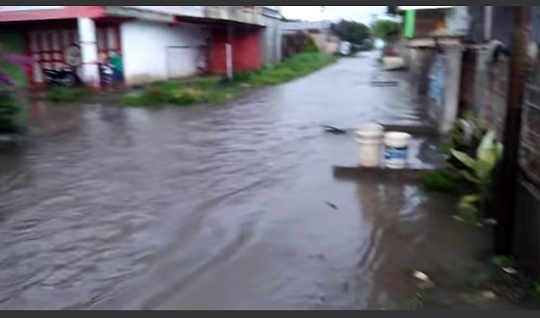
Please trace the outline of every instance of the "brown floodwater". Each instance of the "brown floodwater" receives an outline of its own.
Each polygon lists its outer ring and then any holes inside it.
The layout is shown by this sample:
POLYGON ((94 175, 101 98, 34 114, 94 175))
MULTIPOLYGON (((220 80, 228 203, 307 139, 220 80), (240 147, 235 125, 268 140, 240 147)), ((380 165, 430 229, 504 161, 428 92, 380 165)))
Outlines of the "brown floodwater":
MULTIPOLYGON (((453 202, 450 198, 426 198, 414 184, 383 184, 376 180, 357 182, 335 179, 332 173, 333 165, 354 165, 358 151, 353 135, 326 135, 320 125, 354 128, 368 121, 416 125, 428 124, 421 108, 410 104, 406 87, 374 88, 369 84, 376 70, 375 57, 369 54, 365 57, 344 59, 337 64, 295 82, 262 90, 226 105, 146 110, 95 104, 80 107, 58 106, 37 103, 31 106, 30 118, 34 129, 26 145, 0 154, 0 309, 386 309, 414 291, 408 272, 419 268, 438 277, 463 277, 479 263, 472 255, 479 255, 487 247, 485 232, 451 222, 453 202)), ((413 151, 414 162, 427 165, 434 145, 420 140, 413 151)))

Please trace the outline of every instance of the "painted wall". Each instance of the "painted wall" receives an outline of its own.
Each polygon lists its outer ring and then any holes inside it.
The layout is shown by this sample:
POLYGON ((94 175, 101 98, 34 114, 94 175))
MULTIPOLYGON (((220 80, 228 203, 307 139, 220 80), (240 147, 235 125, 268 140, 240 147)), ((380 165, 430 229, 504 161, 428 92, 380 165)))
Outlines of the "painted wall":
POLYGON ((272 16, 263 16, 263 18, 265 27, 262 31, 261 41, 262 53, 262 57, 264 66, 269 67, 279 64, 282 60, 282 42, 281 25, 282 21, 272 16))
POLYGON ((310 37, 312 37, 316 45, 319 49, 322 52, 330 54, 334 54, 338 52, 339 48, 340 40, 338 37, 334 36, 330 36, 326 34, 310 34, 310 37))
POLYGON ((446 59, 446 66, 445 85, 443 95, 443 104, 440 121, 440 132, 443 134, 447 134, 452 130, 453 125, 457 118, 459 110, 460 89, 461 79, 463 54, 460 47, 455 48, 448 48, 445 53, 446 59))
POLYGON ((469 15, 469 8, 466 6, 456 6, 448 10, 446 17, 446 26, 448 34, 454 36, 463 36, 468 35, 471 25, 472 21, 469 15))
POLYGON ((261 29, 251 29, 241 28, 235 31, 235 35, 233 47, 234 52, 233 61, 234 69, 242 71, 254 70, 262 67, 262 60, 260 43, 261 29))
POLYGON ((126 84, 133 85, 169 79, 171 72, 171 56, 177 56, 173 51, 178 51, 175 49, 184 49, 185 51, 180 62, 192 69, 192 65, 196 65, 197 61, 210 34, 209 31, 201 27, 189 24, 182 24, 174 27, 167 24, 134 21, 132 22, 123 23, 121 27, 122 49, 124 56, 124 69, 126 84))
POLYGON ((435 103, 437 107, 442 107, 444 98, 444 92, 446 76, 447 64, 446 58, 444 54, 438 54, 436 57, 431 69, 429 76, 429 82, 430 80, 428 95, 435 103))
MULTIPOLYGON (((35 23, 30 25, 26 37, 27 54, 31 56, 34 61, 34 65, 30 80, 33 84, 43 84, 43 68, 55 69, 59 69, 66 66, 64 51, 74 44, 80 44, 80 36, 76 24, 69 22, 61 23, 35 23)), ((110 54, 114 53, 122 55, 118 27, 112 26, 104 26, 98 25, 96 32, 98 51, 110 54)))
MULTIPOLYGON (((261 39, 261 30, 257 28, 244 28, 236 27, 233 32, 232 44, 233 50, 233 71, 248 71, 258 69, 262 67, 261 39)), ((225 46, 228 42, 227 30, 223 27, 215 30, 212 38, 211 61, 210 68, 212 72, 221 74, 226 72, 226 51, 225 46)))
POLYGON ((414 19, 415 23, 414 28, 414 33, 413 37, 429 37, 433 32, 437 30, 437 26, 442 22, 446 22, 446 10, 418 10, 414 15, 414 19))
POLYGON ((473 40, 478 43, 482 43, 486 40, 485 37, 485 24, 486 20, 485 11, 485 6, 468 6, 468 13, 470 17, 471 22, 469 32, 469 37, 473 40))
POLYGON ((69 19, 73 19, 79 17, 95 18, 103 16, 105 11, 103 6, 0 6, 0 22, 15 21, 27 21, 48 20, 69 19))

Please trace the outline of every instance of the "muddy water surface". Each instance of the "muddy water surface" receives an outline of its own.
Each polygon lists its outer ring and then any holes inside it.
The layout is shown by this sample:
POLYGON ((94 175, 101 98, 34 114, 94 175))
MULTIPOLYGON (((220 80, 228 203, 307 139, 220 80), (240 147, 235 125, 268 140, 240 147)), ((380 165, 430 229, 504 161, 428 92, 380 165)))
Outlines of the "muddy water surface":
POLYGON ((0 155, 0 309, 383 309, 412 291, 406 271, 416 266, 445 275, 453 271, 464 273, 476 264, 465 260, 485 247, 482 233, 450 222, 452 203, 446 199, 428 200, 412 185, 379 183, 375 180, 356 183, 334 179, 331 166, 355 164, 357 150, 353 136, 325 135, 320 126, 326 124, 353 129, 363 122, 378 120, 402 124, 424 124, 423 112, 408 102, 403 88, 372 88, 369 84, 375 69, 374 56, 342 60, 333 66, 295 82, 263 90, 227 105, 153 110, 115 108, 110 105, 87 105, 77 108, 33 104, 30 115, 36 130, 26 147, 0 155))

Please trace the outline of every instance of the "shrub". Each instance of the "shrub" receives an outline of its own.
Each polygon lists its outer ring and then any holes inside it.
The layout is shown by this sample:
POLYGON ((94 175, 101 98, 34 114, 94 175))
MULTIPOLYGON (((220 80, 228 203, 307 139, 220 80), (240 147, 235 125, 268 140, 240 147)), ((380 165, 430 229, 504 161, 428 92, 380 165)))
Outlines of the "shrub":
POLYGON ((14 65, 24 69, 32 66, 32 60, 21 55, 13 54, 4 54, 0 46, 0 133, 15 133, 20 131, 22 127, 21 122, 21 114, 23 113, 24 107, 21 101, 17 98, 17 94, 15 88, 15 84, 5 67, 9 65, 14 65))
POLYGON ((170 91, 167 97, 169 103, 177 105, 189 105, 202 102, 206 100, 206 96, 205 92, 200 89, 188 87, 187 88, 179 87, 170 91))
POLYGON ((421 183, 421 187, 423 191, 428 192, 451 192, 457 190, 462 180, 461 176, 457 173, 448 169, 444 170, 427 172, 422 176, 421 183))
POLYGON ((316 44, 314 40, 310 35, 300 31, 292 35, 283 35, 282 50, 284 58, 288 58, 300 53, 308 53, 319 52, 319 49, 316 44))
POLYGON ((180 84, 178 83, 170 82, 168 83, 160 83, 146 87, 142 93, 134 96, 127 96, 123 99, 125 104, 131 106, 152 106, 162 104, 170 104, 182 106, 200 103, 208 100, 208 93, 201 89, 180 84))
POLYGON ((15 98, 14 93, 10 91, 5 90, 0 92, 0 134, 5 133, 11 133, 18 132, 20 128, 18 118, 22 111, 22 107, 18 104, 15 98))
POLYGON ((90 96, 90 90, 85 87, 53 87, 47 90, 47 99, 48 99, 54 102, 61 103, 70 103, 79 101, 84 98, 90 96))

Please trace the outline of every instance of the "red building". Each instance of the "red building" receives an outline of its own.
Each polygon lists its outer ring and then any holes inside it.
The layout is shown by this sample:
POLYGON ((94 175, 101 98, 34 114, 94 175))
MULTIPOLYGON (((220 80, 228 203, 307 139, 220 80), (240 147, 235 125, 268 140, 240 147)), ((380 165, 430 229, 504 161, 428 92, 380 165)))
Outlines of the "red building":
POLYGON ((39 85, 44 83, 43 69, 58 69, 71 65, 75 67, 80 77, 90 85, 99 86, 97 63, 99 52, 122 57, 123 71, 126 84, 131 85, 197 75, 206 72, 224 74, 229 68, 235 71, 247 71, 262 67, 261 48, 261 37, 264 27, 259 23, 257 7, 135 6, 0 6, 0 23, 3 31, 0 35, 0 42, 7 51, 26 54, 34 58, 35 64, 33 70, 17 82, 39 85))

